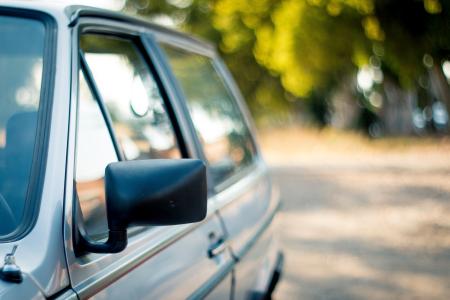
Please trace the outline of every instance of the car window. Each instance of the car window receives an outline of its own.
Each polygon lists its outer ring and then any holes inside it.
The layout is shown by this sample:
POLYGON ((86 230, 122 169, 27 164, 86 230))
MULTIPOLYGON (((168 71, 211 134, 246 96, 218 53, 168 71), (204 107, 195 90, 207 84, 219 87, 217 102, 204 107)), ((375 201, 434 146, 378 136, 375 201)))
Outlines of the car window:
POLYGON ((79 90, 78 113, 76 158, 76 189, 84 221, 85 228, 88 234, 92 238, 101 238, 106 234, 108 229, 107 224, 105 200, 104 175, 106 166, 110 163, 118 160, 117 155, 108 128, 101 111, 98 103, 94 98, 83 74, 80 71, 79 82, 79 90))
POLYGON ((28 192, 38 124, 38 113, 41 103, 41 88, 43 71, 45 30, 45 25, 40 21, 16 17, 0 16, 0 237, 13 233, 25 219, 28 192))
POLYGON ((129 40, 104 35, 86 34, 81 37, 80 44, 99 91, 111 117, 116 135, 126 159, 173 158, 181 158, 181 154, 178 148, 173 128, 167 113, 165 105, 156 82, 151 73, 147 64, 136 45, 129 40))
POLYGON ((126 160, 145 159, 169 159, 182 158, 171 121, 166 111, 166 107, 156 82, 146 62, 139 49, 134 42, 128 39, 105 35, 91 34, 85 34, 80 37, 81 54, 87 63, 86 71, 93 84, 92 88, 99 92, 99 100, 94 97, 84 76, 80 76, 79 91, 79 109, 76 182, 77 194, 83 215, 85 228, 90 238, 100 239, 105 237, 108 229, 107 225, 106 206, 104 186, 104 173, 107 165, 119 159, 114 146, 114 142, 108 130, 108 121, 106 117, 110 119, 115 138, 126 160), (102 113, 99 103, 105 106, 105 117, 102 113))
POLYGON ((204 153, 208 162, 211 175, 216 185, 224 181, 252 164, 255 152, 254 144, 249 130, 244 120, 236 101, 230 92, 221 76, 217 71, 211 58, 163 44, 162 46, 168 58, 171 68, 185 95, 192 119, 200 140, 203 146, 204 153))

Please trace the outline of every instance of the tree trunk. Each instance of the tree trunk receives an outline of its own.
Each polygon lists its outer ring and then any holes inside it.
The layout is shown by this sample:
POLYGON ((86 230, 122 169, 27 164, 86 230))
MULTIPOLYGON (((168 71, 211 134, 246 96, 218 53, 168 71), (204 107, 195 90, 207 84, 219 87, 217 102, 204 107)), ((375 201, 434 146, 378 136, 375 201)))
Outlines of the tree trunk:
POLYGON ((402 90, 397 83, 387 77, 386 77, 383 84, 385 97, 385 101, 382 110, 380 114, 380 118, 383 123, 385 134, 390 135, 410 135, 414 133, 413 119, 413 111, 417 96, 413 90, 407 91, 402 90))
POLYGON ((333 94, 331 98, 332 112, 331 118, 330 122, 333 127, 341 129, 347 129, 354 128, 357 122, 358 117, 360 113, 361 109, 357 104, 357 100, 354 95, 352 88, 352 82, 353 78, 349 78, 344 80, 333 94))
MULTIPOLYGON (((443 102, 447 110, 447 113, 450 114, 450 88, 441 66, 440 64, 436 64, 430 69, 429 73, 431 84, 432 93, 435 98, 443 102)), ((449 124, 446 125, 449 127, 449 124)))

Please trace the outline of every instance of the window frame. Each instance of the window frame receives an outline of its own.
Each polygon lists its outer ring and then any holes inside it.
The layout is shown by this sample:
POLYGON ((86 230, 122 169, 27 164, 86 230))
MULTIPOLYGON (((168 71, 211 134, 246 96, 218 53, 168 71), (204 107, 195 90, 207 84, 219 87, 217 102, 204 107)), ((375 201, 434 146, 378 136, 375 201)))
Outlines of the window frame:
MULTIPOLYGON (((108 112, 96 83, 94 79, 91 71, 83 54, 80 49, 79 58, 79 69, 84 77, 90 91, 94 100, 98 106, 101 112, 101 115, 105 123, 114 148, 119 162, 120 161, 125 160, 123 152, 119 145, 113 126, 111 118, 108 112)), ((79 99, 77 102, 77 118, 79 115, 79 99)), ((77 131, 78 129, 78 117, 77 119, 77 131)), ((77 137, 76 140, 77 143, 77 137)))
POLYGON ((120 253, 112 254, 87 253, 82 256, 76 256, 74 249, 75 236, 74 232, 77 228, 77 222, 73 215, 75 211, 73 205, 77 203, 73 191, 74 182, 73 178, 75 162, 76 106, 78 99, 77 81, 79 69, 78 64, 78 33, 80 27, 87 27, 114 34, 118 32, 139 36, 143 43, 145 50, 144 54, 150 58, 161 81, 170 103, 175 112, 176 120, 180 127, 182 136, 188 151, 189 158, 203 159, 191 129, 190 122, 184 108, 182 99, 175 89, 160 49, 156 43, 155 36, 160 34, 167 35, 179 35, 175 32, 167 31, 163 28, 141 21, 103 11, 81 10, 73 15, 69 26, 71 33, 70 40, 71 46, 71 83, 69 127, 65 186, 64 229, 64 244, 66 251, 66 258, 72 287, 80 297, 85 298, 94 295, 138 266, 153 258, 158 256, 160 252, 200 229, 217 221, 217 207, 214 201, 208 203, 207 217, 202 222, 171 226, 159 226, 151 227, 129 235, 127 248, 120 253))
MULTIPOLYGON (((78 88, 77 92, 79 97, 79 87, 80 77, 83 76, 94 102, 98 107, 100 111, 100 117, 105 124, 109 139, 111 140, 117 160, 113 162, 121 160, 122 153, 116 138, 115 134, 112 130, 112 125, 111 120, 102 101, 99 101, 102 99, 95 82, 92 77, 92 73, 87 65, 84 57, 80 51, 79 58, 78 88)), ((74 175, 74 197, 75 205, 79 205, 79 210, 82 214, 81 205, 78 195, 76 175, 77 169, 78 152, 77 150, 78 144, 80 113, 80 99, 78 96, 76 106, 76 113, 77 117, 76 121, 75 140, 75 163, 73 177, 74 175)), ((84 229, 82 232, 87 232, 84 218, 79 218, 79 216, 75 216, 74 219, 83 224, 77 225, 84 229)), ((101 233, 99 237, 94 238, 90 235, 88 239, 96 240, 100 240, 107 237, 106 232, 104 237, 101 233)))
POLYGON ((20 223, 13 232, 6 235, 0 236, 0 243, 13 242, 21 239, 27 235, 33 228, 36 223, 40 208, 45 177, 46 166, 48 157, 48 151, 53 102, 56 67, 57 37, 58 30, 56 21, 53 16, 44 12, 30 9, 20 8, 4 7, 0 5, 0 15, 4 16, 35 20, 41 22, 44 26, 45 33, 44 37, 43 64, 40 94, 39 105, 37 113, 36 136, 26 196, 23 216, 20 223))
MULTIPOLYGON (((137 48, 145 62, 153 79, 154 79, 159 91, 164 104, 167 110, 167 114, 171 123, 178 147, 180 151, 181 158, 189 158, 190 156, 185 140, 183 136, 173 108, 163 83, 151 59, 148 54, 143 41, 141 35, 111 31, 107 31, 88 28, 86 31, 82 26, 78 36, 78 42, 82 34, 96 34, 106 36, 118 37, 129 41, 137 48)), ((93 83, 92 87, 96 90, 93 93, 96 100, 99 104, 103 115, 107 123, 108 129, 113 139, 114 145, 118 153, 119 161, 125 160, 125 157, 121 149, 116 136, 115 136, 113 124, 110 116, 99 90, 95 83, 95 79, 84 56, 84 54, 78 44, 78 48, 80 53, 80 60, 79 64, 80 68, 86 70, 87 81, 93 83)))
POLYGON ((177 79, 170 66, 169 58, 163 48, 163 44, 185 52, 202 56, 209 59, 214 69, 222 81, 225 88, 230 96, 233 103, 241 117, 241 119, 248 130, 254 151, 252 163, 218 183, 213 181, 210 167, 207 168, 208 176, 212 184, 211 189, 214 195, 221 193, 252 173, 257 168, 259 163, 262 161, 260 149, 256 140, 255 127, 251 121, 250 114, 244 103, 243 97, 240 92, 230 73, 214 48, 206 48, 188 41, 183 38, 162 35, 157 37, 156 40, 163 54, 165 62, 171 74, 172 80, 177 89, 181 91, 181 96, 186 107, 187 111, 187 115, 194 130, 194 137, 200 149, 203 158, 209 167, 208 160, 204 152, 203 146, 197 133, 195 130, 195 126, 188 108, 187 99, 177 79))
MULTIPOLYGON (((89 87, 95 100, 99 106, 117 155, 119 161, 125 161, 126 159, 115 133, 114 126, 107 108, 104 102, 101 94, 96 84, 95 79, 80 47, 80 39, 83 34, 93 34, 121 38, 127 40, 135 46, 144 60, 148 68, 150 74, 155 81, 166 109, 166 112, 171 123, 177 146, 180 151, 180 159, 187 158, 193 158, 192 153, 187 142, 188 140, 183 133, 176 114, 172 101, 166 88, 170 87, 162 78, 151 56, 150 49, 146 44, 146 36, 149 33, 144 33, 120 26, 113 26, 100 23, 97 18, 97 21, 81 24, 77 26, 75 41, 72 49, 77 52, 77 60, 76 64, 73 68, 73 78, 72 82, 75 87, 75 93, 73 93, 76 104, 76 119, 75 121, 76 133, 78 129, 79 83, 78 72, 83 72, 89 87)), ((128 230, 128 236, 130 237, 145 231, 150 231, 153 227, 137 227, 128 230)), ((73 184, 72 212, 76 211, 75 207, 79 202, 76 189, 76 184, 73 184)), ((85 226, 77 216, 73 216, 73 230, 77 230, 81 226, 85 226)), ((73 170, 73 178, 76 179, 76 167, 73 170)), ((75 135, 75 152, 76 154, 77 138, 75 135)), ((76 156, 73 164, 76 164, 76 156)))

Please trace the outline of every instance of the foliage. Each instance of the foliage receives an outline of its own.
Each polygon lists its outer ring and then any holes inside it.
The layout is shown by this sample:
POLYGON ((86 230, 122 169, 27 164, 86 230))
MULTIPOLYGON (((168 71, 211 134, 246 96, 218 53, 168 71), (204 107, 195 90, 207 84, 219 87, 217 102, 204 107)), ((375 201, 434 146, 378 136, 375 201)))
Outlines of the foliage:
MULTIPOLYGON (((137 14, 158 21, 167 16, 174 21, 176 26, 180 29, 206 39, 214 44, 219 45, 218 49, 230 69, 254 115, 258 117, 263 117, 273 113, 283 116, 287 114, 291 106, 290 102, 286 101, 286 92, 276 74, 268 71, 266 67, 258 64, 253 53, 256 42, 256 35, 253 28, 248 27, 238 18, 233 17, 230 11, 226 12, 227 8, 217 1, 196 0, 146 1, 128 0, 125 9, 129 13, 137 14), (229 35, 224 32, 233 28, 237 31, 229 35)), ((269 23, 271 10, 267 9, 265 17, 269 23)), ((257 19, 263 18, 263 14, 259 13, 257 19)))
POLYGON ((233 0, 177 0, 161 1, 127 0, 127 9, 146 16, 170 16, 182 29, 208 39, 217 44, 253 111, 257 113, 274 110, 282 111, 292 106, 285 99, 317 98, 318 94, 325 98, 342 79, 346 78, 368 63, 372 56, 376 56, 384 69, 404 88, 412 87, 426 70, 421 60, 427 54, 439 61, 450 56, 450 1, 436 0, 233 0))

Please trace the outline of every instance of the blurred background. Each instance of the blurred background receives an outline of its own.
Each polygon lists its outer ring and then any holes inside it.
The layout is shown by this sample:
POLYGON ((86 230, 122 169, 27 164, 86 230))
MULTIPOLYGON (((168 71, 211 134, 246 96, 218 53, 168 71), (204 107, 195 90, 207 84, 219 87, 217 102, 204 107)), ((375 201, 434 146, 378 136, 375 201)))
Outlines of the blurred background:
POLYGON ((450 33, 450 2, 440 0, 244 0, 240 1, 226 0, 103 0, 94 2, 100 6, 107 7, 143 17, 160 24, 187 32, 210 41, 217 46, 236 79, 259 127, 297 125, 356 130, 374 138, 396 135, 445 135, 448 131, 450 100, 450 91, 448 83, 450 79, 450 33))
MULTIPOLYGON (((279 218, 280 228, 279 235, 286 252, 286 271, 274 297, 279 299, 448 299, 450 292, 450 52, 450 1, 445 0, 129 0, 96 0, 95 5, 125 12, 198 36, 215 44, 234 76, 255 119, 263 152, 273 171, 273 177, 281 189, 284 206, 279 218)), ((88 6, 95 2, 84 1, 88 6)))

